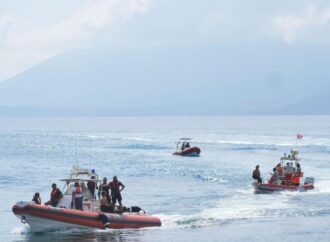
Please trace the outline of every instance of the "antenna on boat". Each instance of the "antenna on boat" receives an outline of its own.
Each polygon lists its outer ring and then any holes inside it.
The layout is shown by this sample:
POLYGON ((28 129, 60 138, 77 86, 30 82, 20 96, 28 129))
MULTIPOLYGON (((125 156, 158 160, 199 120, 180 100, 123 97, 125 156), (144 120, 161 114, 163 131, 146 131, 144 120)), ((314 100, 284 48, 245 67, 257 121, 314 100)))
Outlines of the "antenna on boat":
POLYGON ((77 141, 75 138, 75 161, 77 167, 78 165, 78 160, 77 147, 77 141))
POLYGON ((92 139, 89 139, 89 157, 90 161, 89 159, 90 167, 90 169, 94 168, 91 166, 93 165, 92 162, 91 145, 92 147, 92 139))

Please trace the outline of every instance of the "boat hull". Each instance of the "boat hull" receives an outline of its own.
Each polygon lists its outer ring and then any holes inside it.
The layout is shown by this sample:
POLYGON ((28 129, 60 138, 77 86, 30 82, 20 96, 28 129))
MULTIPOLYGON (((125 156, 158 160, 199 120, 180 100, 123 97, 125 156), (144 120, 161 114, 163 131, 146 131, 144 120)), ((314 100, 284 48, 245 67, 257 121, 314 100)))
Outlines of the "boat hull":
POLYGON ((305 191, 314 189, 314 185, 312 184, 306 184, 297 186, 291 185, 279 185, 275 184, 259 183, 253 183, 252 185, 256 193, 268 193, 284 191, 305 191))
POLYGON ((189 147, 191 148, 187 148, 181 151, 177 151, 173 153, 173 155, 188 156, 199 156, 201 152, 200 148, 196 147, 189 147))
MULTIPOLYGON (((55 230, 59 230, 77 228, 83 228, 104 229, 104 224, 100 221, 100 212, 93 212, 47 206, 28 203, 24 205, 24 201, 22 206, 18 203, 12 207, 13 213, 24 222, 30 225, 32 231, 37 232, 55 230)), ((125 213, 121 214, 111 213, 103 213, 109 220, 111 229, 139 228, 161 226, 161 223, 159 218, 152 216, 134 213, 125 213)))

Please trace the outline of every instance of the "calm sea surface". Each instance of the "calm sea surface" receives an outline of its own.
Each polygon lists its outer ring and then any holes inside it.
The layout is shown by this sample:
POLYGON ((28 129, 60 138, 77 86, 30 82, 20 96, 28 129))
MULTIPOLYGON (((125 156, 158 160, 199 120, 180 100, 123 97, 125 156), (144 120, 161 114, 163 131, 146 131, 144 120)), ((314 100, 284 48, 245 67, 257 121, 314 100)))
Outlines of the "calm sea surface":
POLYGON ((299 117, 231 117, 111 118, 50 118, 0 119, 0 194, 1 200, 0 225, 0 241, 197 241, 307 241, 311 242, 330 241, 330 116, 301 116, 299 117), (39 234, 34 234, 12 214, 11 207, 17 201, 31 199, 34 192, 40 191, 43 202, 48 200, 51 182, 56 182, 62 187, 58 180, 67 176, 73 164, 78 164, 83 167, 96 169, 101 177, 117 175, 126 187, 122 194, 124 204, 128 206, 137 205, 143 208, 150 214, 159 216, 162 221, 162 227, 136 230, 88 231, 81 230, 61 231, 39 234), (301 193, 284 192, 271 195, 255 195, 251 187, 251 172, 256 164, 260 165, 263 178, 267 178, 272 168, 283 154, 289 152, 291 147, 299 149, 302 168, 306 175, 315 177, 315 190, 301 193), (203 150, 199 158, 178 157, 170 154, 174 151, 178 137, 193 137, 193 144, 198 145, 203 150), (296 139, 296 133, 302 133, 305 137, 301 140, 296 139))

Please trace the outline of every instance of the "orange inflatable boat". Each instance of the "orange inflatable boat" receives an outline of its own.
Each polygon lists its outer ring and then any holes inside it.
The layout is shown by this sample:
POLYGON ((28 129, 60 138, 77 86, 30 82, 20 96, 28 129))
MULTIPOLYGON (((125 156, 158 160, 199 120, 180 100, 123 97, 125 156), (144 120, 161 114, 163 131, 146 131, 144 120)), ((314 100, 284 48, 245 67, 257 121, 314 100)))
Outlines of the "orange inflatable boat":
POLYGON ((158 217, 147 215, 138 211, 145 211, 136 206, 130 208, 139 208, 135 213, 133 209, 120 209, 119 212, 109 213, 101 212, 100 205, 100 200, 96 198, 84 184, 91 181, 96 185, 100 181, 94 170, 90 171, 86 169, 81 169, 77 167, 73 167, 72 172, 68 178, 60 180, 65 182, 64 192, 56 206, 46 205, 41 205, 37 204, 33 201, 17 202, 12 208, 13 213, 24 223, 28 224, 33 232, 50 231, 77 228, 93 228, 98 229, 107 228, 114 229, 137 228, 161 226, 161 222, 158 217), (82 205, 82 210, 74 209, 72 207, 72 193, 75 183, 80 183, 83 200, 82 205), (120 212, 122 211, 131 211, 129 212, 120 212))
POLYGON ((105 228, 104 222, 103 220, 105 215, 109 223, 109 228, 113 229, 136 228, 150 227, 157 226, 161 226, 160 218, 143 214, 133 213, 124 213, 120 214, 114 213, 105 213, 93 211, 83 211, 72 209, 53 207, 52 206, 38 205, 33 202, 18 202, 13 206, 12 210, 15 215, 20 218, 21 222, 29 224, 33 232, 37 232, 49 230, 60 230, 74 228, 90 228, 101 229, 105 228))

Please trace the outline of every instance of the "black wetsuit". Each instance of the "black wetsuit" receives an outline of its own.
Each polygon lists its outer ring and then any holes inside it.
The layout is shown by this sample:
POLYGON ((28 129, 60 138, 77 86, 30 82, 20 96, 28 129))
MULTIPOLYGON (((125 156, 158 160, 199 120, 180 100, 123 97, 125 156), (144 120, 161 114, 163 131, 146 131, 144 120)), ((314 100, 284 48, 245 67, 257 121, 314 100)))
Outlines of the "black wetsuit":
POLYGON ((41 202, 41 198, 40 197, 36 197, 34 196, 32 200, 33 201, 37 204, 39 204, 40 206, 41 202))
POLYGON ((92 195, 93 198, 95 198, 95 193, 96 185, 94 181, 88 181, 87 184, 87 186, 92 195))
POLYGON ((109 204, 111 203, 111 200, 109 192, 110 186, 108 183, 102 183, 104 184, 100 185, 100 190, 105 192, 106 194, 106 198, 109 204))
POLYGON ((260 171, 258 170, 254 170, 253 173, 252 178, 256 180, 257 180, 258 183, 262 183, 262 180, 260 176, 260 171))
POLYGON ((112 198, 112 200, 113 206, 116 202, 116 199, 120 204, 122 200, 122 199, 120 191, 120 186, 124 187, 122 186, 125 186, 119 181, 116 182, 112 181, 111 183, 110 181, 110 186, 112 198))

